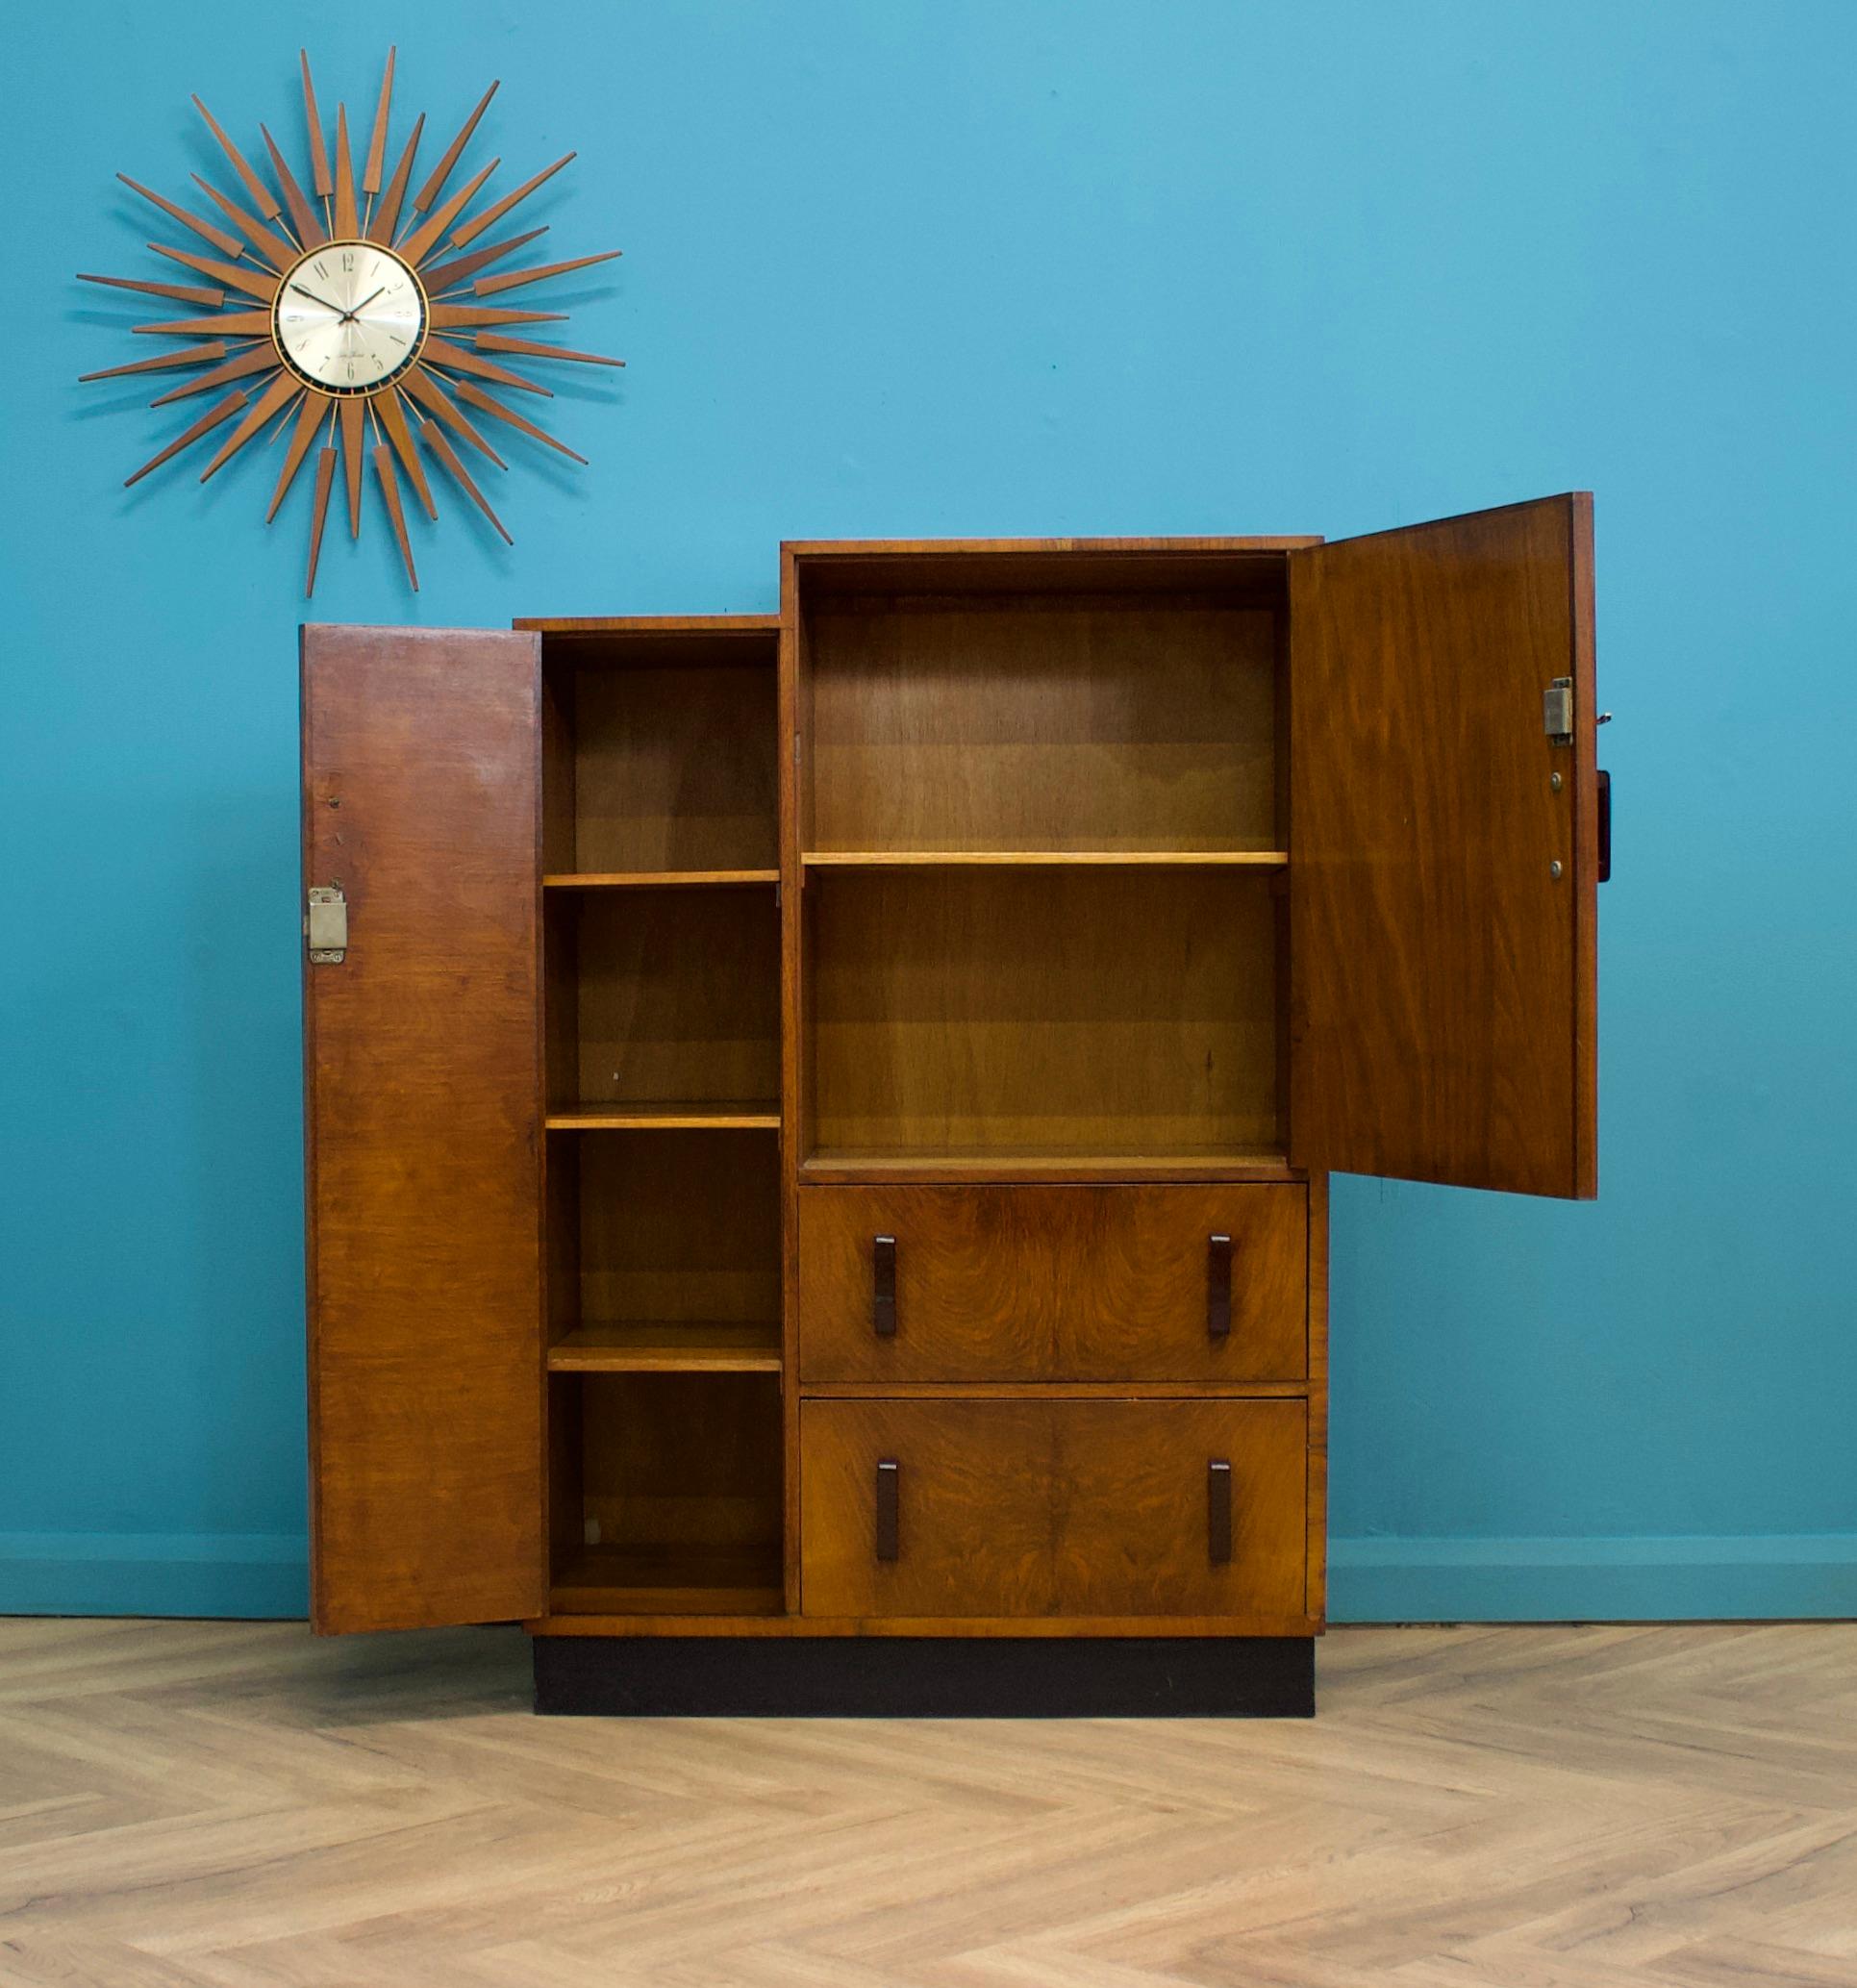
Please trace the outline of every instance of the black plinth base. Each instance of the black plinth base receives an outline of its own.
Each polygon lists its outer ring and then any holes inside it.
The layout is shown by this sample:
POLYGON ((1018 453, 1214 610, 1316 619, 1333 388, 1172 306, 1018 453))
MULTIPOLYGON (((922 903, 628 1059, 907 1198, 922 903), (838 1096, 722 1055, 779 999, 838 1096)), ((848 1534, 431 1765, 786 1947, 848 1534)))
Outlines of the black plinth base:
POLYGON ((1310 1717, 1314 1710, 1314 1638, 1144 1638, 687 1637, 538 1636, 533 1639, 537 1712, 548 1714, 651 1716, 1004 1717, 1310 1717))

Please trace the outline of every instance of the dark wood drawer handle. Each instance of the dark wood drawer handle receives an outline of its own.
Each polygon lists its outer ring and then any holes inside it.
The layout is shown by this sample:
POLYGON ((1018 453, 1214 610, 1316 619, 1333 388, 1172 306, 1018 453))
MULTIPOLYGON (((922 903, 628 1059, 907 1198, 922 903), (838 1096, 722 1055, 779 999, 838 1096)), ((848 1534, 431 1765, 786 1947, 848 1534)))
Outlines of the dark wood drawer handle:
POLYGON ((1214 1565, 1229 1565, 1232 1559, 1232 1511, 1231 1466, 1228 1460, 1210 1460, 1207 1467, 1207 1512, 1209 1562, 1214 1565))
POLYGON ((1231 1325, 1231 1289, 1232 1243, 1229 1234, 1215 1234, 1209 1237, 1208 1257, 1207 1328, 1210 1339, 1221 1340, 1229 1337, 1231 1325))
POLYGON ((896 1244, 893 1235, 880 1234, 873 1238, 873 1273, 872 1324, 874 1335, 883 1338, 894 1338, 897 1329, 896 1307, 896 1244))
POLYGON ((886 1459, 877 1462, 875 1472, 875 1558, 881 1562, 896 1562, 899 1557, 899 1486, 900 1467, 898 1461, 886 1459))

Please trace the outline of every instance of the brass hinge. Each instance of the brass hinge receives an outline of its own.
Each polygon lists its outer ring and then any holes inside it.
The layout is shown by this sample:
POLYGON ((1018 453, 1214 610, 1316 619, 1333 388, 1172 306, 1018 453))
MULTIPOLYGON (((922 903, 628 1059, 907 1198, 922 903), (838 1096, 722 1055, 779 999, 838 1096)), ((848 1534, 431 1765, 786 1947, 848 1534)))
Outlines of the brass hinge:
POLYGON ((1573 722, 1573 678, 1558 677, 1552 681, 1543 693, 1543 730, 1553 743, 1566 745, 1572 743, 1573 722))
POLYGON ((348 942, 346 898, 340 887, 309 887, 304 928, 308 944, 310 963, 317 965, 339 964, 343 961, 348 942))

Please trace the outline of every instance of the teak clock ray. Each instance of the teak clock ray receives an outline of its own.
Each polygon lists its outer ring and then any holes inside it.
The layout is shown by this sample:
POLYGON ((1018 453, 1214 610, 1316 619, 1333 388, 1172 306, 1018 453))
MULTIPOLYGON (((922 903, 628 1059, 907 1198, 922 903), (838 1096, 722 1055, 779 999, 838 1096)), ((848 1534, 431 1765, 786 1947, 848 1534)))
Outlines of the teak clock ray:
POLYGON ((264 521, 272 521, 314 448, 316 456, 305 592, 313 593, 323 532, 340 465, 351 537, 359 536, 370 468, 413 587, 417 587, 402 486, 433 521, 439 516, 426 458, 441 468, 507 541, 511 537, 466 466, 459 443, 502 468, 508 466, 470 416, 482 414, 584 465, 586 459, 506 402, 509 390, 551 398, 549 388, 514 368, 534 361, 617 366, 624 362, 511 333, 516 328, 565 321, 566 315, 485 302, 615 259, 618 250, 497 270, 493 266, 547 233, 545 225, 478 241, 574 158, 570 152, 473 214, 502 163, 496 158, 453 188, 463 155, 499 85, 492 82, 416 191, 414 175, 426 117, 418 116, 389 173, 389 134, 397 51, 389 49, 359 173, 345 105, 337 106, 332 144, 305 52, 300 63, 310 164, 307 191, 270 130, 261 124, 268 180, 196 95, 192 101, 225 157, 237 194, 192 176, 217 213, 208 217, 120 173, 122 182, 213 252, 151 240, 179 282, 81 273, 79 280, 159 298, 193 313, 137 324, 137 334, 188 341, 175 350, 80 376, 85 382, 188 368, 192 377, 155 395, 154 408, 225 390, 125 482, 131 486, 216 431, 219 443, 200 474, 204 483, 268 426, 272 442, 289 436, 264 521))

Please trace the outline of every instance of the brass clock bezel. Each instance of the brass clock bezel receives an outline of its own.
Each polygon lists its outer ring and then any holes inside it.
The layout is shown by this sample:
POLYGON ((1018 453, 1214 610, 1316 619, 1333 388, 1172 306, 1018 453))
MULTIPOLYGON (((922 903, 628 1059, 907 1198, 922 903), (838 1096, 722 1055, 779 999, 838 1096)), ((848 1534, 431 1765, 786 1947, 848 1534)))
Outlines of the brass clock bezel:
POLYGON ((400 380, 419 362, 431 335, 431 300, 415 267, 402 257, 395 246, 359 237, 326 240, 307 250, 281 271, 269 314, 269 335, 280 363, 292 377, 313 391, 330 400, 371 398, 400 380), (411 278, 419 301, 420 315, 417 338, 392 371, 364 386, 339 387, 328 383, 309 373, 294 361, 282 338, 279 319, 290 278, 305 265, 332 250, 362 247, 389 256, 411 278))

